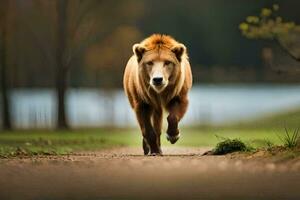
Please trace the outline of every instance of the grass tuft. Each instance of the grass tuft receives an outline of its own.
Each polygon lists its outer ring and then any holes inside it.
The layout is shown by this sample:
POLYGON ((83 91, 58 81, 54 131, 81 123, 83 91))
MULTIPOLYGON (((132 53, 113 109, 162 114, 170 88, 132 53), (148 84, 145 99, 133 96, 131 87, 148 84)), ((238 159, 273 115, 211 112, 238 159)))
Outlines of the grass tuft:
POLYGON ((279 139, 280 139, 284 146, 284 147, 292 149, 296 147, 299 141, 299 128, 296 128, 293 132, 289 131, 286 127, 284 129, 285 131, 283 136, 282 137, 278 135, 279 139))
POLYGON ((238 152, 238 151, 242 152, 254 150, 252 149, 254 148, 249 145, 246 145, 244 142, 239 139, 236 139, 222 138, 222 141, 218 143, 214 149, 213 148, 212 154, 215 155, 223 155, 234 152, 238 152))

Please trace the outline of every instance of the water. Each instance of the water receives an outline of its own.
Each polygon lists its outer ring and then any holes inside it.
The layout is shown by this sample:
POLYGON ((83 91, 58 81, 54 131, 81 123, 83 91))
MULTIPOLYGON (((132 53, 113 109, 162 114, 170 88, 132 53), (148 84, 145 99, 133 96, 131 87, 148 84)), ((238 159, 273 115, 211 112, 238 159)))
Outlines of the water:
MULTIPOLYGON (((300 108, 300 85, 201 85, 194 86, 190 94, 190 105, 187 113, 183 120, 183 125, 210 124, 219 124, 243 120, 247 120, 293 109, 300 108)), ((135 117, 122 90, 114 91, 105 91, 93 89, 72 89, 67 92, 67 111, 70 124, 74 127, 90 127, 113 126, 123 127, 128 126, 137 126, 135 117)), ((27 90, 24 89, 20 90, 13 90, 11 94, 12 108, 12 116, 15 128, 51 128, 55 127, 56 115, 56 98, 54 90, 43 89, 27 90)))

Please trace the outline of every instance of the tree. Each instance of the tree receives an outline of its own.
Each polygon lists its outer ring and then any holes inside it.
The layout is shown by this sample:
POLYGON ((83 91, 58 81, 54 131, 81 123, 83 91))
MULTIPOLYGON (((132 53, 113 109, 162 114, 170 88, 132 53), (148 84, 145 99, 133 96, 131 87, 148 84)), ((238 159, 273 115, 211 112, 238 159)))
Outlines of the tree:
POLYGON ((279 9, 279 5, 275 4, 270 8, 265 8, 261 9, 260 15, 254 16, 248 16, 245 22, 242 22, 239 27, 242 34, 246 37, 250 39, 262 39, 275 40, 284 51, 290 56, 297 61, 300 62, 300 25, 299 25, 292 21, 286 21, 281 17, 276 14, 279 9))
POLYGON ((9 0, 7 0, 1 2, 0 17, 0 64, 1 70, 0 68, 1 78, 1 91, 2 111, 2 121, 3 129, 8 130, 12 128, 11 122, 10 109, 10 105, 8 88, 7 73, 7 43, 7 25, 9 4, 9 0))
POLYGON ((58 0, 54 1, 34 1, 35 5, 40 9, 33 9, 31 14, 29 14, 31 19, 41 15, 44 20, 41 24, 38 20, 34 26, 30 27, 35 37, 35 44, 42 50, 47 63, 54 59, 55 71, 55 85, 57 97, 57 129, 68 129, 69 127, 65 103, 66 103, 66 93, 68 85, 68 78, 73 61, 81 52, 89 42, 88 39, 90 38, 93 31, 93 22, 85 20, 87 15, 90 14, 91 9, 95 8, 97 1, 95 0, 84 1, 78 0, 58 0), (43 22, 52 26, 48 34, 40 34, 37 32, 41 31, 40 27, 43 26, 43 22), (43 37, 47 38, 55 44, 53 45, 45 42, 43 37), (34 13, 39 11, 45 11, 45 13, 34 13))
POLYGON ((89 46, 104 38, 106 38, 119 26, 124 23, 128 23, 134 20, 139 12, 140 3, 137 1, 121 1, 116 4, 112 1, 88 0, 58 0, 52 1, 34 0, 32 9, 28 11, 27 15, 29 18, 27 25, 34 36, 36 46, 43 52, 43 56, 47 61, 44 63, 53 63, 54 60, 55 69, 57 101, 57 128, 62 129, 69 128, 66 112, 65 101, 66 91, 68 87, 68 79, 72 66, 77 65, 76 60, 81 57, 89 46), (114 20, 110 19, 114 15, 114 20))
POLYGON ((100 41, 93 44, 89 46, 86 50, 84 54, 84 65, 88 71, 90 75, 94 75, 88 79, 95 79, 103 89, 110 89, 113 87, 120 87, 122 84, 123 73, 125 62, 132 54, 131 48, 133 44, 140 41, 143 37, 140 31, 136 27, 127 25, 123 25, 118 27, 107 36, 100 41), (111 78, 111 74, 114 74, 114 79, 111 78))
POLYGON ((66 118, 65 95, 67 88, 67 78, 69 71, 69 65, 64 58, 64 56, 66 49, 66 36, 67 15, 68 17, 67 12, 69 1, 70 0, 58 0, 56 4, 57 8, 57 23, 56 38, 57 42, 56 47, 56 84, 58 109, 57 110, 57 128, 61 129, 65 129, 68 128, 68 123, 66 118))

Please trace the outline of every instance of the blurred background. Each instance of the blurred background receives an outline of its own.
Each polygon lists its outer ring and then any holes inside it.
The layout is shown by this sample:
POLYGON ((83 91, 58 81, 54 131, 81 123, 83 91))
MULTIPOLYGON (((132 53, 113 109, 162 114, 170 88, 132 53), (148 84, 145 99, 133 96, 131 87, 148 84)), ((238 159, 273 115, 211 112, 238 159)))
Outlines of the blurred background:
MULTIPOLYGON (((267 116, 300 111, 300 75, 299 48, 299 37, 293 35, 294 41, 285 44, 273 28, 282 25, 289 30, 296 27, 300 22, 300 1, 291 0, 265 1, 243 0, 188 0, 184 1, 132 0, 1 0, 0 20, 1 36, 0 40, 1 90, 1 129, 61 129, 91 127, 136 127, 135 118, 122 89, 122 76, 127 61, 132 54, 132 45, 154 33, 169 34, 187 46, 194 77, 194 86, 190 94, 190 108, 182 123, 186 126, 220 125, 259 119, 267 116), (257 35, 248 35, 252 23, 266 31, 257 35), (261 9, 268 7, 280 17, 275 25, 268 22, 275 16, 261 9), (255 24, 258 17, 261 23, 255 24), (251 19, 247 16, 258 16, 251 19), (264 21, 268 26, 264 27, 264 21)), ((282 123, 287 119, 281 118, 282 123)))

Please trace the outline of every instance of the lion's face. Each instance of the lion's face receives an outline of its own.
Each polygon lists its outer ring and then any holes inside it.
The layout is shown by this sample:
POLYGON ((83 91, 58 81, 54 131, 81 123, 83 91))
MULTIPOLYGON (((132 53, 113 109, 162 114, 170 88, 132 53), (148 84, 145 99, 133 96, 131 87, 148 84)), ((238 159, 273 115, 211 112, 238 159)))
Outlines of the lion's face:
POLYGON ((172 84, 180 73, 180 64, 170 53, 170 52, 163 51, 159 52, 155 51, 157 52, 150 52, 144 55, 144 57, 139 64, 140 70, 143 74, 144 72, 144 76, 148 77, 148 82, 151 87, 158 93, 162 92, 168 85, 169 83, 172 84))
POLYGON ((174 84, 179 77, 181 73, 181 57, 185 47, 181 44, 177 46, 172 49, 163 48, 146 51, 143 47, 137 44, 133 48, 138 60, 139 66, 139 72, 148 85, 153 88, 153 90, 160 94, 168 85, 174 84))

